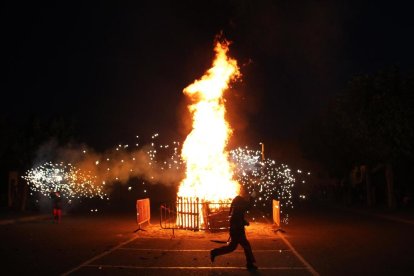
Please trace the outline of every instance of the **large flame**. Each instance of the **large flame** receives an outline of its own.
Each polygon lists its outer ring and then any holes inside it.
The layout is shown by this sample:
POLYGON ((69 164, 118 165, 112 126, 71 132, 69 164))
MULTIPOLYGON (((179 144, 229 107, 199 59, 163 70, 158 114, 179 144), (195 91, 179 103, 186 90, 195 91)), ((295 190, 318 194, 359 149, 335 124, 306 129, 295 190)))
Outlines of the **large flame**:
POLYGON ((215 58, 212 67, 199 79, 184 89, 183 92, 193 100, 193 104, 188 107, 193 117, 192 131, 187 137, 183 145, 182 152, 182 156, 186 163, 186 177, 181 183, 178 192, 178 197, 197 197, 202 201, 214 202, 223 201, 228 201, 238 194, 240 186, 237 182, 233 180, 232 166, 229 161, 226 146, 232 131, 225 119, 225 109, 223 96, 223 92, 229 87, 229 83, 239 77, 240 73, 236 60, 229 58, 227 55, 229 43, 226 41, 222 42, 217 42, 215 46, 215 58))

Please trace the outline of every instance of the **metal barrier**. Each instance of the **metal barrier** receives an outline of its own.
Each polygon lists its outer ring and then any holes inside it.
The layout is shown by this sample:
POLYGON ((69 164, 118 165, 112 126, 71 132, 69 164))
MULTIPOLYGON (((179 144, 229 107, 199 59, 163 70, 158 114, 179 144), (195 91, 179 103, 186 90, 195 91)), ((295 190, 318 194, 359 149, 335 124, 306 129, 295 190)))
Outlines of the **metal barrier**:
POLYGON ((280 227, 280 202, 276 200, 273 200, 273 223, 274 223, 278 226, 276 227, 280 227))
POLYGON ((150 202, 149 198, 144 198, 146 199, 141 199, 136 201, 137 219, 138 228, 135 232, 139 230, 143 230, 141 228, 141 224, 148 222, 149 225, 150 223, 150 202))
POLYGON ((174 229, 180 229, 196 231, 200 230, 219 231, 229 230, 229 218, 230 202, 221 202, 217 203, 209 202, 202 202, 197 198, 178 197, 175 204, 162 204, 160 208, 160 226, 164 229, 172 229, 174 234, 174 229))
POLYGON ((274 199, 272 204, 273 206, 273 223, 277 226, 275 230, 273 231, 279 231, 283 233, 287 232, 281 228, 280 211, 280 201, 275 200, 274 199))

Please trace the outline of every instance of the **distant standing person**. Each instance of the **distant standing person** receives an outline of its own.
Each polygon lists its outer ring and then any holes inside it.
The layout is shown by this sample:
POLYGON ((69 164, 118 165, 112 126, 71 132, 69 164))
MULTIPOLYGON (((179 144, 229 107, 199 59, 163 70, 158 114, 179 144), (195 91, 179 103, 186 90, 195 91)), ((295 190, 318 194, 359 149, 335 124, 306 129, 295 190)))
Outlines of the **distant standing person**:
POLYGON ((62 197, 60 192, 58 191, 56 191, 51 193, 51 197, 53 201, 53 213, 54 223, 60 223, 61 219, 62 205, 62 197))
POLYGON ((245 214, 251 207, 253 203, 254 198, 256 195, 254 191, 247 200, 240 195, 236 196, 232 201, 230 209, 230 236, 231 242, 227 245, 222 247, 216 248, 210 251, 210 258, 213 263, 216 256, 225 254, 229 253, 235 250, 239 244, 243 247, 246 259, 246 268, 249 270, 257 270, 258 268, 255 264, 255 259, 249 242, 247 239, 245 232, 245 226, 249 226, 249 222, 244 218, 245 214))

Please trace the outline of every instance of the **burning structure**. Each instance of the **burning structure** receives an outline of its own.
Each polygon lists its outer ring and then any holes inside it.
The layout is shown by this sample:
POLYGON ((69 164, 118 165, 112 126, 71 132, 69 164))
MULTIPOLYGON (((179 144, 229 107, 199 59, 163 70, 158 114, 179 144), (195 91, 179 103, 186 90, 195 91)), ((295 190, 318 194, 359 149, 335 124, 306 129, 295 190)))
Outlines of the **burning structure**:
POLYGON ((192 117, 192 129, 184 142, 181 155, 186 165, 185 178, 180 184, 177 196, 177 226, 198 228, 205 227, 207 213, 213 210, 218 211, 222 208, 229 205, 230 201, 238 194, 240 186, 233 176, 233 166, 230 162, 226 146, 232 131, 228 123, 225 119, 225 108, 223 94, 229 87, 229 83, 240 77, 237 61, 227 56, 229 48, 229 41, 217 41, 215 45, 215 58, 211 67, 202 77, 186 87, 183 91, 193 102, 189 107, 192 117))
MULTIPOLYGON (((226 151, 227 143, 233 131, 225 119, 226 109, 223 95, 229 87, 230 83, 241 76, 236 60, 228 57, 229 44, 226 40, 215 44, 215 57, 211 67, 202 77, 186 87, 183 91, 191 100, 189 110, 192 116, 192 128, 180 151, 181 143, 175 141, 170 145, 156 145, 155 140, 159 133, 152 135, 151 144, 142 146, 136 141, 134 149, 126 145, 120 145, 104 154, 100 154, 82 148, 79 152, 73 148, 59 149, 54 147, 46 148, 52 153, 44 156, 54 156, 57 151, 55 163, 51 161, 41 164, 27 171, 23 177, 27 182, 33 195, 39 193, 48 197, 51 191, 60 190, 67 200, 99 197, 109 201, 109 195, 115 185, 127 183, 130 178, 137 177, 143 180, 142 184, 160 183, 168 185, 181 181, 177 193, 177 200, 172 207, 161 206, 161 227, 171 229, 222 229, 228 226, 228 213, 231 200, 238 194, 241 186, 250 193, 254 190, 259 193, 253 207, 258 207, 267 212, 272 209, 270 203, 276 198, 281 200, 280 206, 284 223, 288 222, 288 209, 293 208, 292 191, 295 183, 304 183, 301 170, 293 171, 286 165, 264 157, 262 152, 244 147, 226 151), (159 159, 156 152, 162 152, 164 157, 159 159), (223 224, 216 224, 220 220, 223 224)), ((143 193, 147 194, 147 186, 140 186, 135 189, 142 189, 143 193)))

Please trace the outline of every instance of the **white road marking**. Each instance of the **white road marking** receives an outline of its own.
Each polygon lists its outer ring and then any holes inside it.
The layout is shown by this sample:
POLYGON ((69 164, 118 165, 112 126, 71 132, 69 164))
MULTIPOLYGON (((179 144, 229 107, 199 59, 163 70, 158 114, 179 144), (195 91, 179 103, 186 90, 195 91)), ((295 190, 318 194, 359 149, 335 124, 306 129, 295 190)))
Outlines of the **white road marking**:
MULTIPOLYGON (((109 268, 113 268, 136 269, 152 269, 185 270, 239 270, 246 270, 246 267, 238 267, 224 266, 226 267, 212 266, 206 266, 204 267, 200 266, 190 267, 192 266, 178 267, 173 267, 165 266, 167 267, 157 266, 146 267, 142 266, 136 266, 114 265, 101 265, 89 264, 84 266, 86 266, 86 267, 109 268)), ((259 270, 306 270, 309 268, 305 267, 260 267, 259 270)))
MULTIPOLYGON (((121 247, 123 248, 119 248, 119 250, 123 250, 140 251, 153 251, 172 252, 208 252, 211 250, 203 249, 159 249, 143 248, 139 248, 121 247)), ((292 251, 289 249, 279 249, 281 250, 275 249, 255 249, 252 251, 257 252, 279 252, 292 251)), ((239 249, 234 251, 232 252, 244 252, 244 250, 239 249)))
MULTIPOLYGON (((209 269, 218 270, 245 270, 245 267, 227 267, 210 266, 202 267, 204 266, 189 267, 171 267, 155 266, 151 267, 137 266, 130 266, 108 265, 96 265, 91 263, 107 255, 116 250, 125 250, 148 251, 171 251, 175 252, 179 251, 184 252, 186 251, 191 252, 207 252, 211 250, 183 249, 140 249, 136 248, 124 247, 123 246, 133 241, 140 236, 135 236, 130 239, 119 244, 111 249, 104 252, 100 254, 95 256, 76 267, 62 274, 62 276, 68 275, 84 267, 111 268, 118 268, 141 269, 152 269, 185 270, 205 270, 209 269)), ((304 267, 260 267, 260 270, 309 270, 312 275, 319 276, 319 273, 302 257, 290 243, 282 234, 278 232, 279 236, 290 249, 291 250, 264 249, 260 250, 253 250, 256 252, 271 252, 292 251, 296 256, 304 265, 304 267)), ((235 250, 238 251, 243 251, 241 250, 235 250)))
POLYGON ((104 252, 88 260, 76 267, 60 275, 64 276, 68 275, 81 268, 88 265, 94 261, 104 256, 105 256, 119 248, 133 241, 139 237, 138 234, 130 239, 119 244, 111 249, 104 252))
POLYGON ((410 224, 413 225, 414 223, 414 221, 401 218, 386 215, 376 214, 371 214, 367 212, 359 212, 368 215, 369 215, 380 218, 385 219, 402 223, 410 224))
POLYGON ((0 225, 5 225, 12 224, 16 223, 25 222, 36 220, 46 219, 52 217, 49 215, 37 215, 39 216, 34 216, 24 217, 13 219, 4 220, 0 221, 0 225))
POLYGON ((346 212, 351 212, 364 215, 371 216, 384 219, 413 225, 414 224, 414 220, 411 218, 406 219, 401 217, 388 215, 384 214, 379 214, 357 209, 348 208, 336 207, 336 208, 346 212))
POLYGON ((277 233, 279 236, 292 251, 296 256, 305 266, 311 273, 312 275, 319 276, 320 274, 304 259, 296 250, 284 236, 284 235, 278 232, 277 233))

